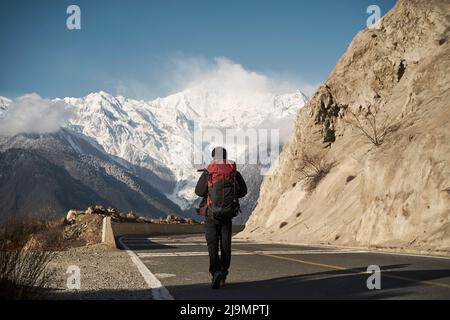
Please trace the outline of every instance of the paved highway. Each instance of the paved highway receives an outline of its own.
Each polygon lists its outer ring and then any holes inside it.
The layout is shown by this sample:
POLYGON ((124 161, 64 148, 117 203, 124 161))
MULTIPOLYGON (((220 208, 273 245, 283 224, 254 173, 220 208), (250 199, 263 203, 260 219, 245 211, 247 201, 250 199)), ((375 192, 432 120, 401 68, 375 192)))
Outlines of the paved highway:
POLYGON ((124 237, 120 239, 123 249, 128 249, 128 252, 152 290, 154 299, 285 299, 289 300, 296 299, 450 299, 450 258, 442 258, 395 254, 333 248, 234 241, 232 263, 227 286, 218 290, 210 290, 210 276, 208 272, 208 259, 206 243, 203 235, 183 235, 185 236, 143 237, 124 237), (368 265, 378 265, 381 270, 381 290, 368 290, 367 280, 370 275, 366 273, 368 265))

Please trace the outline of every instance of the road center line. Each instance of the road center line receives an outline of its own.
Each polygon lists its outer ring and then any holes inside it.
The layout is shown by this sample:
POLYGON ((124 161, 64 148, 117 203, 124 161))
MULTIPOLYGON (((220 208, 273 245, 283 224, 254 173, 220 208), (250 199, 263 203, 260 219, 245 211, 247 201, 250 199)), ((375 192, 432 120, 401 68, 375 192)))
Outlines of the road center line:
MULTIPOLYGON (((234 249, 242 252, 251 252, 256 255, 265 256, 277 259, 285 260, 298 263, 322 267, 324 268, 345 271, 355 274, 366 275, 368 274, 365 272, 358 272, 354 271, 354 268, 338 266, 334 265, 320 263, 282 256, 271 254, 258 252, 254 251, 250 251, 239 249, 234 249)), ((411 282, 416 283, 424 284, 432 286, 442 287, 450 289, 450 285, 445 283, 435 281, 421 280, 406 277, 387 274, 382 272, 382 276, 389 278, 411 282)))

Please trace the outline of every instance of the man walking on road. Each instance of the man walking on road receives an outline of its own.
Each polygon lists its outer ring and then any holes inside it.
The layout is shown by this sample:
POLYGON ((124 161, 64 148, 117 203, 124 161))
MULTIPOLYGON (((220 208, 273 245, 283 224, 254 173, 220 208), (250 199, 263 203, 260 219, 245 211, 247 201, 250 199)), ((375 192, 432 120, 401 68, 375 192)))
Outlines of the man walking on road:
POLYGON ((227 150, 221 147, 215 147, 212 152, 213 161, 208 166, 207 171, 203 172, 196 185, 195 192, 199 197, 207 197, 207 209, 205 227, 205 234, 207 243, 210 262, 209 270, 212 276, 212 288, 215 289, 224 286, 231 260, 232 218, 236 216, 240 210, 238 199, 244 197, 247 193, 247 187, 242 176, 236 169, 236 165, 233 161, 227 160, 227 150), (219 243, 220 245, 220 258, 219 255, 219 243))

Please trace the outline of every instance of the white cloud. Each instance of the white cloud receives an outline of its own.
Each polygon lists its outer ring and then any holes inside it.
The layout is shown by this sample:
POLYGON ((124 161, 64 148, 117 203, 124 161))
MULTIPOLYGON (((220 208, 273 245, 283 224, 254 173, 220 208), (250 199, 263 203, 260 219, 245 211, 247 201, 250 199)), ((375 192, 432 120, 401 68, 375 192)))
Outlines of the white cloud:
POLYGON ((159 95, 156 88, 150 88, 148 84, 143 82, 131 79, 126 81, 118 79, 120 80, 113 80, 108 83, 110 85, 114 88, 114 94, 116 95, 123 96, 127 98, 132 98, 137 99, 150 100, 154 98, 159 95))
MULTIPOLYGON (((245 117, 245 110, 249 111, 250 117, 254 117, 257 128, 253 125, 250 129, 278 130, 279 144, 284 144, 291 135, 296 117, 267 119, 258 123, 264 117, 265 112, 270 112, 274 106, 272 98, 276 95, 294 93, 297 89, 308 95, 313 91, 313 85, 307 85, 284 74, 265 74, 247 69, 242 65, 224 57, 218 57, 211 60, 199 57, 186 57, 182 56, 172 60, 166 72, 162 73, 161 79, 172 94, 188 89, 193 89, 190 93, 206 93, 208 98, 213 97, 210 101, 201 94, 198 102, 190 100, 198 114, 205 114, 208 109, 211 114, 217 115, 216 119, 226 119, 230 120, 241 117, 245 117), (263 117, 254 116, 260 112, 263 117)), ((223 145, 228 149, 230 157, 234 159, 242 152, 242 148, 248 146, 251 153, 256 154, 261 147, 259 144, 262 137, 257 137, 258 141, 256 145, 245 144, 245 146, 239 145, 233 141, 228 143, 222 142, 217 144, 223 145)), ((201 147, 209 154, 210 150, 217 142, 210 145, 210 139, 202 137, 209 143, 201 147)), ((217 124, 210 125, 210 129, 222 129, 213 127, 217 124)), ((246 128, 241 132, 245 137, 246 128)), ((225 120, 221 125, 227 126, 225 120)), ((238 128, 230 127, 236 129, 244 129, 238 128)))
POLYGON ((71 107, 61 100, 52 100, 40 97, 38 94, 33 93, 21 96, 11 101, 6 112, 0 118, 0 135, 12 136, 21 133, 50 133, 58 131, 61 127, 72 115, 71 107))
POLYGON ((242 65, 225 57, 217 57, 210 59, 199 56, 187 56, 180 53, 170 58, 157 69, 151 69, 151 75, 147 81, 132 79, 122 80, 114 79, 107 82, 115 88, 115 94, 146 100, 165 96, 198 86, 205 86, 209 89, 221 92, 229 92, 236 96, 240 95, 253 97, 255 93, 272 94, 291 93, 298 89, 310 97, 320 85, 302 80, 298 75, 276 72, 264 73, 250 70, 242 65))
POLYGON ((310 96, 317 86, 313 84, 309 84, 286 74, 272 74, 268 75, 246 69, 244 66, 229 59, 224 57, 217 57, 212 60, 200 57, 194 57, 178 56, 171 61, 166 68, 165 72, 162 72, 162 80, 171 93, 179 92, 185 89, 200 86, 204 86, 215 91, 219 90, 232 92, 235 96, 258 93, 269 94, 277 94, 290 93, 299 90, 310 96))

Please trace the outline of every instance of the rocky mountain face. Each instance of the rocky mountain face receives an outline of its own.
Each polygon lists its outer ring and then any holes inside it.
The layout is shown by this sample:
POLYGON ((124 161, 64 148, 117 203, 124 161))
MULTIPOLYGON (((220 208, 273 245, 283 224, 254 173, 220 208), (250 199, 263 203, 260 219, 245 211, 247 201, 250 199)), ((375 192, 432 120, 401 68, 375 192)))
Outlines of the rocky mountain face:
POLYGON ((295 130, 288 144, 284 147, 277 170, 264 179, 257 207, 239 237, 244 238, 307 243, 317 243, 370 247, 399 248, 414 250, 450 251, 450 111, 449 107, 450 95, 450 6, 448 1, 400 0, 382 20, 379 28, 364 30, 358 33, 326 81, 297 115, 295 130))
MULTIPOLYGON (((21 214, 37 214, 64 215, 69 209, 87 207, 93 204, 100 204, 120 208, 125 211, 134 211, 149 217, 164 217, 169 213, 181 214, 182 210, 172 202, 160 191, 122 166, 111 160, 108 155, 93 147, 85 137, 79 136, 68 130, 62 130, 58 133, 43 135, 19 135, 12 137, 0 137, 0 219, 5 219, 8 215, 21 214)), ((157 176, 152 179, 157 182, 157 176)))
POLYGON ((246 164, 239 167, 239 170, 243 177, 246 183, 248 191, 246 197, 240 200, 240 204, 241 212, 233 219, 233 223, 241 225, 244 225, 248 219, 250 215, 256 207, 259 197, 261 184, 263 180, 264 175, 261 175, 261 170, 260 166, 251 164, 246 164))

